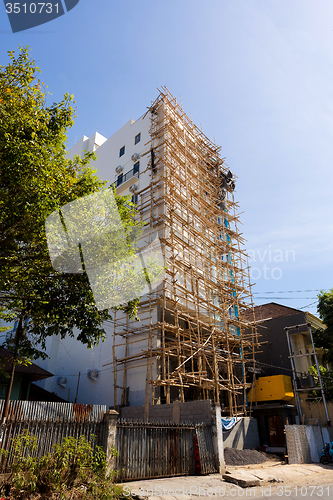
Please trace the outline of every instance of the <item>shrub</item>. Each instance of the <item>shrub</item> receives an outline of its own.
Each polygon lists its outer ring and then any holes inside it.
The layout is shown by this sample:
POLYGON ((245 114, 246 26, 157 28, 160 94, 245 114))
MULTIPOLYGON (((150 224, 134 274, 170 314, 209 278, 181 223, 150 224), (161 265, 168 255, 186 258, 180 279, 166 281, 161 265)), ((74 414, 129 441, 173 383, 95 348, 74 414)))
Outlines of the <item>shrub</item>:
MULTIPOLYGON (((62 443, 53 446, 53 451, 39 458, 35 456, 37 447, 37 438, 26 431, 12 440, 13 462, 9 479, 1 485, 0 494, 18 499, 39 498, 64 500, 68 498, 75 499, 107 500, 125 498, 122 488, 113 484, 113 478, 117 471, 107 472, 106 456, 102 448, 98 446, 93 448, 92 443, 95 435, 88 442, 83 435, 76 439, 72 437, 65 438, 62 443)), ((2 455, 6 456, 8 452, 0 450, 2 455)), ((117 452, 113 448, 113 455, 116 456, 117 452)))

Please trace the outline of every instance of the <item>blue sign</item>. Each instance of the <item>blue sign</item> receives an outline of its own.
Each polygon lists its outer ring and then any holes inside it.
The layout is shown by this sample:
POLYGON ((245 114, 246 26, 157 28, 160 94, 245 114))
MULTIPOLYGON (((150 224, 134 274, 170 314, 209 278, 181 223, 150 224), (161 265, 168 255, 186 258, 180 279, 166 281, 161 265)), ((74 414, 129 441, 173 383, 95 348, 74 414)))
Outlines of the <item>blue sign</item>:
POLYGON ((33 0, 28 0, 17 2, 14 1, 10 2, 4 0, 6 10, 11 26, 13 33, 22 31, 44 24, 61 16, 75 7, 79 2, 79 0, 53 0, 44 2, 40 2, 33 0), (63 6, 63 1, 65 5, 65 10, 63 6))

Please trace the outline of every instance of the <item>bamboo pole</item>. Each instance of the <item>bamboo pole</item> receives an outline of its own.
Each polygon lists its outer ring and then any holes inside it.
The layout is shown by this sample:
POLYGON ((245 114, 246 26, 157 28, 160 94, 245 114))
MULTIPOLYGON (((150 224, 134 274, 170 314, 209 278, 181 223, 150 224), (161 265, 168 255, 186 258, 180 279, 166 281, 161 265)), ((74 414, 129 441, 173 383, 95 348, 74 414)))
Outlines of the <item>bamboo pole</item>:
POLYGON ((255 324, 248 328, 243 316, 249 307, 253 309, 252 295, 243 237, 238 228, 239 221, 238 205, 231 190, 224 185, 228 170, 225 159, 221 157, 221 149, 196 127, 165 86, 147 112, 150 116, 150 141, 146 144, 149 157, 150 184, 140 191, 140 219, 146 224, 144 236, 150 241, 158 232, 165 256, 165 276, 158 294, 149 289, 148 296, 142 298, 140 305, 142 316, 141 323, 129 322, 123 334, 129 346, 141 340, 143 335, 148 339, 147 348, 127 355, 116 363, 126 369, 145 359, 153 397, 155 387, 163 392, 165 402, 169 403, 177 396, 172 387, 179 387, 179 396, 182 402, 192 397, 212 398, 218 403, 224 392, 223 401, 227 401, 226 412, 231 415, 247 412, 246 395, 246 361, 253 359, 258 340, 255 324), (160 357, 160 369, 154 381, 153 366, 160 357), (221 205, 221 190, 225 190, 224 209, 221 205), (155 345, 155 339, 159 339, 159 346, 155 345), (220 377, 226 371, 227 377, 220 377))

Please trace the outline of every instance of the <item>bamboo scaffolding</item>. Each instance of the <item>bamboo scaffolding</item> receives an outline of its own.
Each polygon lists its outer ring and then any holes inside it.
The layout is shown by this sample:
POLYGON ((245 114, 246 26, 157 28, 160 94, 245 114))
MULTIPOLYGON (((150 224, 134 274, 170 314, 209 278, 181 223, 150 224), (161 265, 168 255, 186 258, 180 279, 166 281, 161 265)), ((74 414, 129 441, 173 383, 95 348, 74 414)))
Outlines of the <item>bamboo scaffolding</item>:
POLYGON ((255 323, 250 324, 243 319, 244 312, 253 307, 247 255, 244 249, 244 239, 238 228, 240 223, 237 203, 231 188, 224 184, 229 169, 220 154, 221 148, 209 140, 192 122, 167 89, 163 87, 158 97, 146 112, 150 115, 150 141, 146 144, 150 177, 150 184, 139 191, 139 220, 145 224, 143 239, 148 244, 158 235, 163 248, 166 268, 163 282, 158 289, 143 297, 140 304, 140 322, 130 321, 118 311, 114 324, 113 360, 115 405, 117 405, 117 381, 122 380, 121 402, 125 401, 127 379, 129 372, 145 359, 146 377, 150 384, 150 396, 153 403, 169 403, 174 400, 209 399, 222 405, 223 413, 231 416, 247 414, 246 390, 252 385, 246 381, 246 366, 249 361, 253 363, 255 352, 259 344, 255 323), (117 351, 123 345, 126 355, 117 358, 117 351))

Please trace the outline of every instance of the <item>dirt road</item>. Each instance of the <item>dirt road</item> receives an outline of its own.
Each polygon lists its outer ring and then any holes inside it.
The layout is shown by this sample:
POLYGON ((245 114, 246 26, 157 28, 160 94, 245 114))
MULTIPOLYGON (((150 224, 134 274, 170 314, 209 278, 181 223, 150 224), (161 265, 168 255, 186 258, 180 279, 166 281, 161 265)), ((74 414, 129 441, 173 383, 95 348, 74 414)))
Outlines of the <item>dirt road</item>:
POLYGON ((254 476, 258 481, 258 486, 245 488, 225 480, 218 474, 213 474, 206 476, 187 476, 137 481, 123 484, 126 494, 131 494, 142 500, 201 500, 207 498, 214 500, 221 498, 256 498, 261 499, 268 498, 275 500, 283 498, 309 500, 319 499, 326 500, 333 498, 333 466, 317 464, 287 465, 280 462, 268 461, 263 464, 238 467, 227 467, 226 472, 230 475, 245 477, 254 476))

